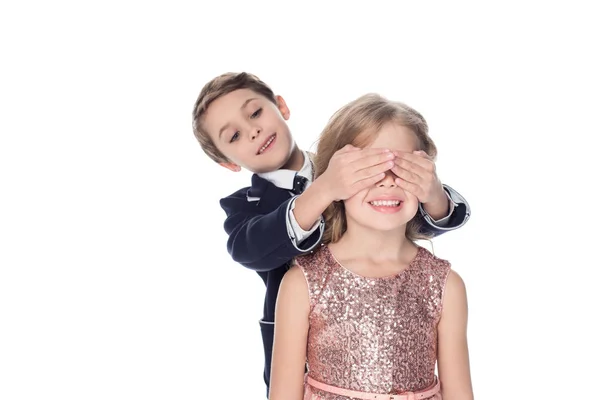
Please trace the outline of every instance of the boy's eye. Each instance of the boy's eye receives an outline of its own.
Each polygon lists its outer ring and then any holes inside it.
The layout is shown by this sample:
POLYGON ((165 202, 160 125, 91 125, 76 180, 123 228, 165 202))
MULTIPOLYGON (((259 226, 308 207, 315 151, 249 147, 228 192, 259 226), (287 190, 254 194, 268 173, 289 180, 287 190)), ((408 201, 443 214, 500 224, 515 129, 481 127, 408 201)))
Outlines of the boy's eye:
POLYGON ((261 115, 262 111, 262 108, 260 108, 254 112, 251 116, 251 118, 256 118, 261 115))
POLYGON ((236 141, 239 136, 239 131, 236 131, 233 135, 230 140, 230 143, 236 141))

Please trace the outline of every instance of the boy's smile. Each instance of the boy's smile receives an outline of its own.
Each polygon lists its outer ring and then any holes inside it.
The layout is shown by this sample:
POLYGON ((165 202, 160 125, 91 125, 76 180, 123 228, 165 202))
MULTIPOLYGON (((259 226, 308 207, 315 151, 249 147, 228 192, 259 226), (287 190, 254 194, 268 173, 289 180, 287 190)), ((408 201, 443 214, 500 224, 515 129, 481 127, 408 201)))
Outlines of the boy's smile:
POLYGON ((264 144, 260 147, 257 153, 257 155, 263 154, 264 153, 273 147, 274 147, 274 143, 276 139, 276 133, 273 134, 266 139, 264 144))
MULTIPOLYGON (((298 161, 298 157, 291 157, 297 153, 301 154, 292 137, 286 121, 289 117, 290 112, 284 100, 280 96, 276 97, 277 105, 265 97, 249 89, 240 89, 229 93, 215 100, 209 105, 202 122, 216 146, 227 158, 229 162, 220 164, 224 167, 234 171, 238 171, 243 168, 255 173, 275 171, 284 167, 293 169, 298 161)), ((298 168, 301 167, 302 158, 300 155, 298 168)))

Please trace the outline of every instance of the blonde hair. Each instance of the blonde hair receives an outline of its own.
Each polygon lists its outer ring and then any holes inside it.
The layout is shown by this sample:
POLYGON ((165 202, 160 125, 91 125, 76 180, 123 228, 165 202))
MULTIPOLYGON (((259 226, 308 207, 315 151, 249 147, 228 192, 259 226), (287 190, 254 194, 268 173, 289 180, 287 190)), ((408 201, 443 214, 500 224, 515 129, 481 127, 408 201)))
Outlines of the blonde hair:
MULTIPOLYGON (((414 132, 418 140, 418 149, 423 151, 433 158, 437 157, 437 148, 428 134, 428 124, 421 114, 404 103, 391 101, 377 94, 366 94, 340 108, 330 119, 320 136, 315 158, 315 177, 319 176, 325 172, 334 153, 349 144, 359 147, 363 147, 373 142, 381 128, 387 123, 395 123, 408 128, 414 132)), ((324 244, 337 242, 347 229, 344 206, 342 201, 331 203, 324 214, 326 228, 323 237, 324 244)), ((414 217, 406 226, 406 237, 412 241, 431 238, 421 232, 419 223, 414 217)))
POLYGON ((210 104, 217 99, 238 89, 249 89, 263 96, 277 105, 276 96, 270 87, 256 76, 249 73, 243 72, 241 73, 226 73, 214 78, 203 87, 194 105, 192 126, 194 134, 204 152, 214 161, 218 163, 229 161, 225 155, 219 150, 213 142, 208 133, 202 126, 202 119, 210 104))

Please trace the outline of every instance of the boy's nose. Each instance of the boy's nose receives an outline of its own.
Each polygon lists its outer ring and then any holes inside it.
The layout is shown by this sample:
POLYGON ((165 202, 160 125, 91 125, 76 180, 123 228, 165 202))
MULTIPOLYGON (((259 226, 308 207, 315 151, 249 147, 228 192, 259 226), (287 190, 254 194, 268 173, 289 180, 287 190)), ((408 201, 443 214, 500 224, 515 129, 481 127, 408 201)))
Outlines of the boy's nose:
POLYGON ((253 140, 257 138, 260 134, 261 131, 260 128, 252 128, 251 133, 251 140, 253 140))
POLYGON ((379 187, 395 187, 397 186, 395 182, 396 175, 392 172, 390 171, 386 171, 383 179, 377 183, 378 188, 379 187))

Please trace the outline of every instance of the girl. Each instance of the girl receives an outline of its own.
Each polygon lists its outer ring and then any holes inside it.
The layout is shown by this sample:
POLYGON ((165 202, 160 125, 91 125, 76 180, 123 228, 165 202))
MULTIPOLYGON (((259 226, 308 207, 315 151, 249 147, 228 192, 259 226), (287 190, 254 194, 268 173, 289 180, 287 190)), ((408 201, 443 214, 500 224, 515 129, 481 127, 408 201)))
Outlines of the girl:
MULTIPOLYGON (((414 220, 419 202, 413 194, 402 189, 394 168, 381 176, 381 181, 345 201, 333 203, 326 212, 326 229, 321 247, 311 254, 299 257, 283 279, 277 299, 270 400, 427 399, 473 399, 466 333, 467 323, 467 303, 465 286, 457 273, 451 270, 449 262, 436 257, 414 241, 422 237, 414 220), (439 379, 434 375, 437 361, 439 379)), ((346 105, 332 117, 320 138, 315 163, 317 176, 325 172, 332 158, 356 148, 384 148, 402 152, 424 151, 433 159, 438 151, 429 136, 426 122, 418 112, 403 104, 389 101, 377 95, 366 95, 346 105)))

